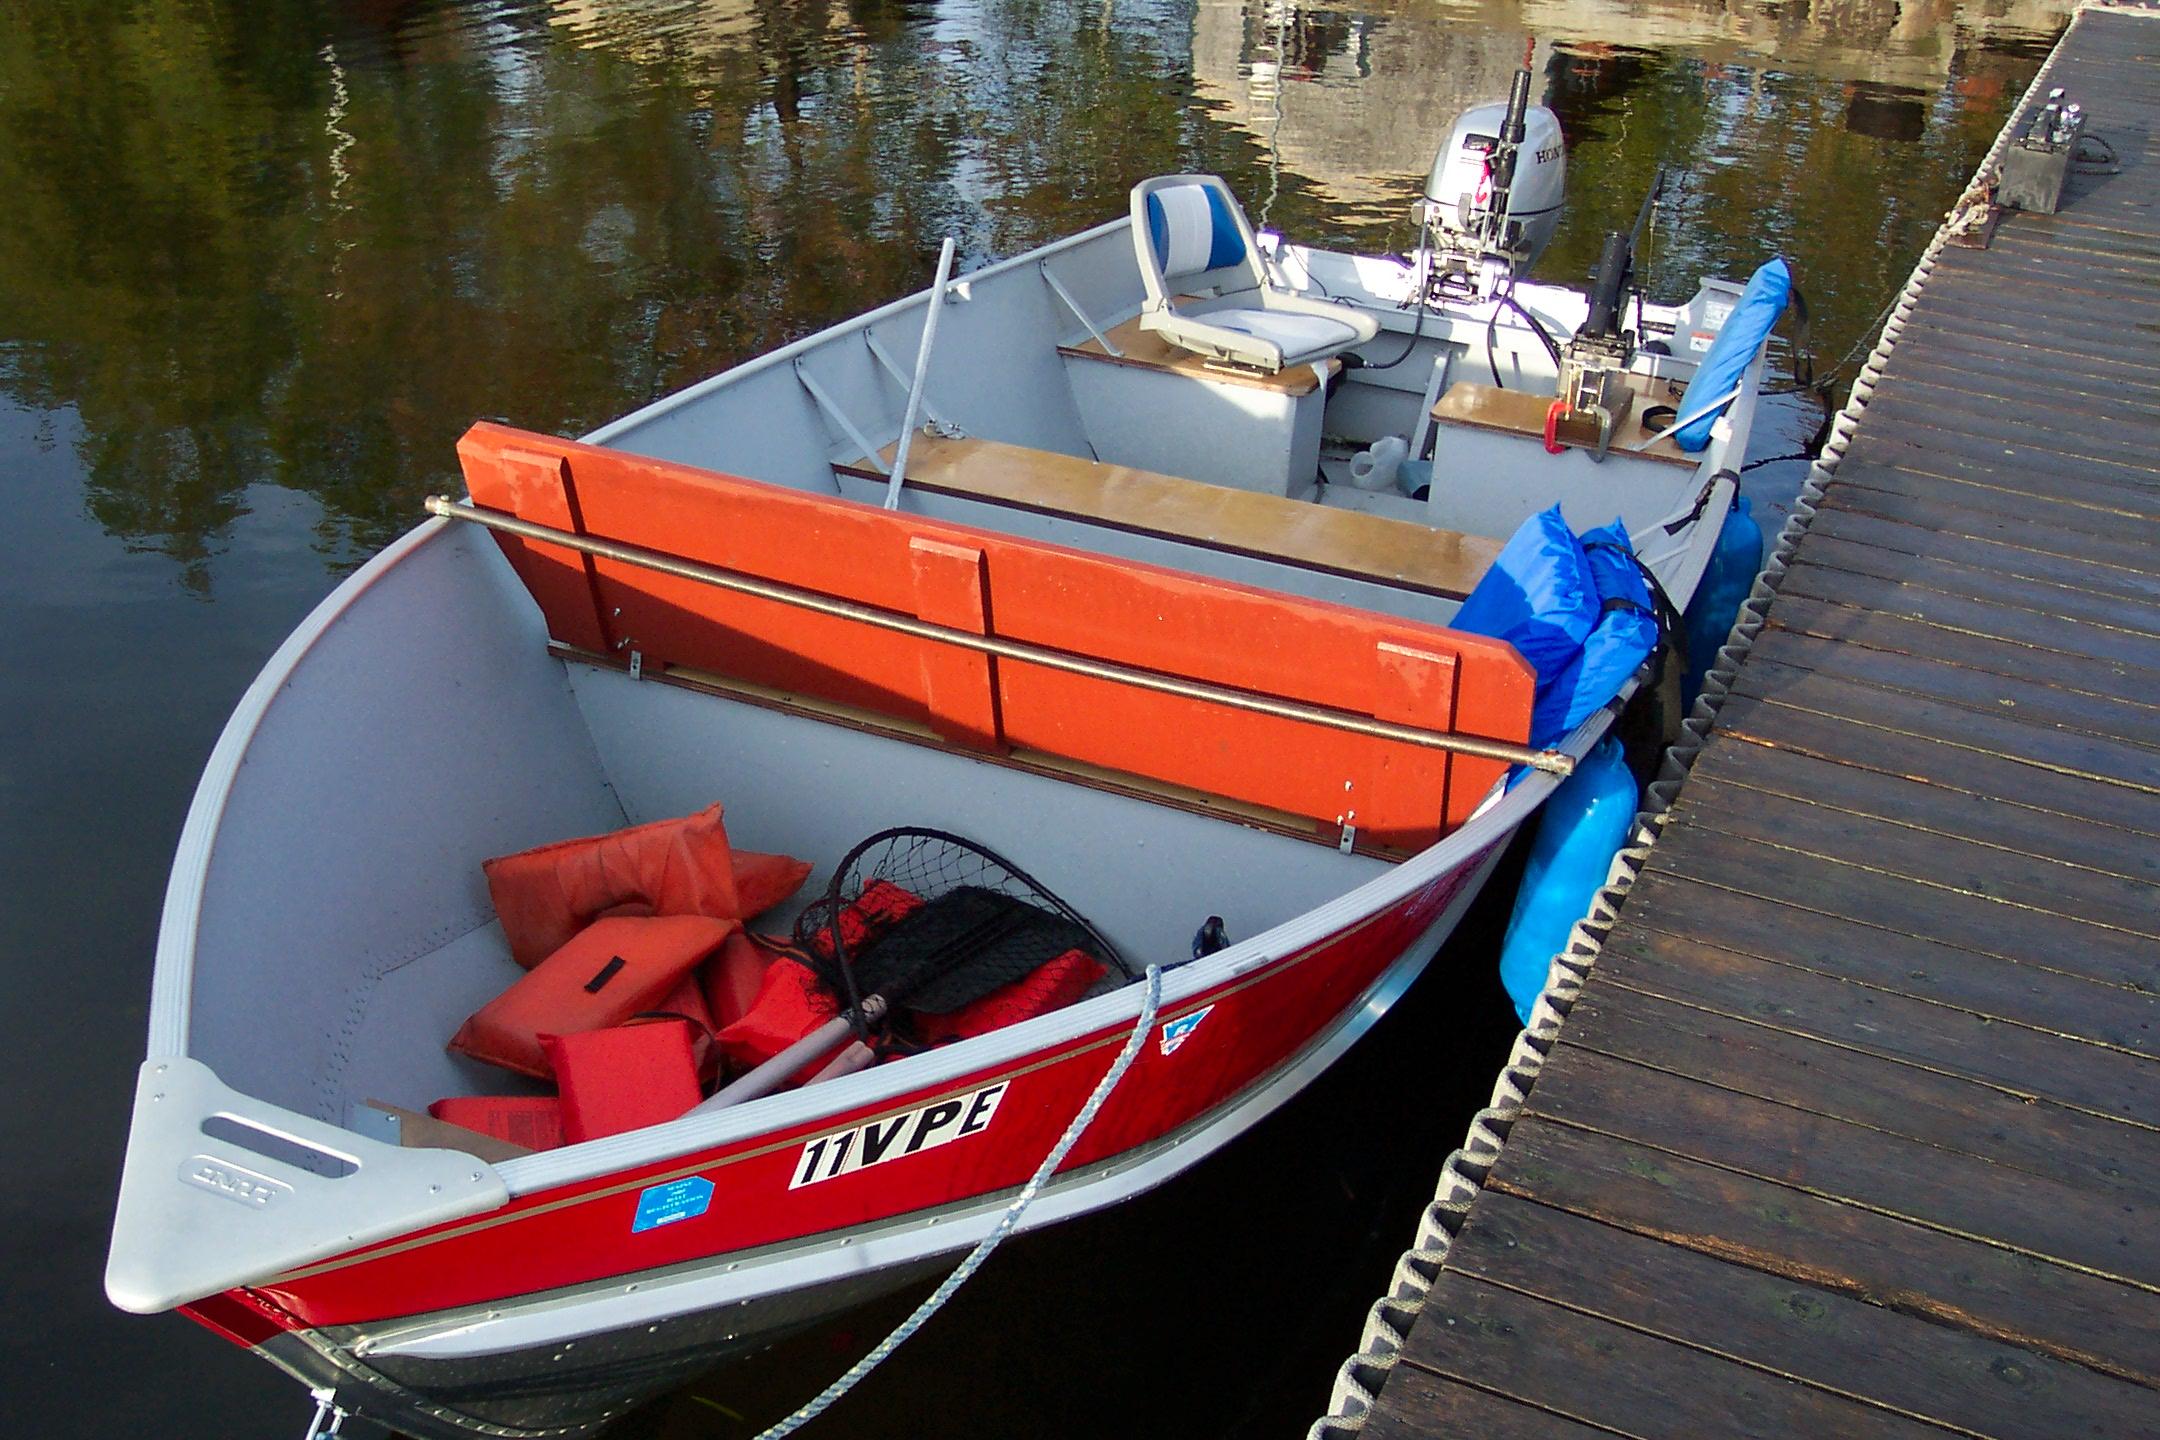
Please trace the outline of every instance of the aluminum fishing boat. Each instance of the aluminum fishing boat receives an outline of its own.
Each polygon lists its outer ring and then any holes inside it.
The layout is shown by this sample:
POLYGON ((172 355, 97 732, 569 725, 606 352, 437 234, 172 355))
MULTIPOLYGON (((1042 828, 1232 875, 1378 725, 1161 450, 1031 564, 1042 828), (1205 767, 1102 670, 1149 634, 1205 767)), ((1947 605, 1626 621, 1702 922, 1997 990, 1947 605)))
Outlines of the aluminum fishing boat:
POLYGON ((1558 126, 1520 103, 1470 112, 1436 165, 1422 247, 1409 259, 1330 253, 1256 234, 1220 180, 1184 175, 1141 184, 1128 216, 922 292, 704 381, 574 442, 481 424, 460 445, 469 489, 341 583, 265 665, 208 761, 174 864, 106 1286, 129 1311, 179 1310, 287 1370, 330 1402, 419 1435, 576 1436, 724 1357, 955 1264, 1043 1160, 1137 1023, 1146 986, 1127 985, 1009 1027, 835 1079, 529 1155, 402 1141, 394 1111, 502 1086, 443 1038, 516 976, 478 868, 485 857, 724 803, 734 843, 825 865, 883 826, 925 824, 981 840, 1050 885, 1133 961, 1162 965, 1159 1014, 1130 1072, 1021 1223, 1040 1226, 1112 1205, 1195 1165, 1295 1094, 1364 1032, 1435 954, 1515 831, 1608 725, 1608 705, 1555 738, 1531 736, 1537 677, 1514 647, 1449 624, 1511 534, 1553 505, 1578 529, 1623 519, 1644 568, 1684 607, 1729 508, 1763 366, 1763 337, 1720 334, 1739 287, 1710 281, 1684 306, 1653 305, 1627 287, 1625 258, 1592 295, 1516 280, 1557 211, 1558 126), (1195 928, 1214 915, 1230 943, 1193 959, 1195 928), (1696 372, 1738 347, 1714 395, 1696 372))

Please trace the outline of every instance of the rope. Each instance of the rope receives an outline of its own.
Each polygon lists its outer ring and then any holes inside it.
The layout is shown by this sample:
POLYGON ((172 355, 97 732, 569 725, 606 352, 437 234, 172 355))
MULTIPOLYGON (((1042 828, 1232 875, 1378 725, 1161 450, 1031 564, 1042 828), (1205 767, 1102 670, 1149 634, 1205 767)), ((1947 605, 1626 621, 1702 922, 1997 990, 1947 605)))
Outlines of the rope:
POLYGON ((1138 1056, 1159 1010, 1163 967, 1150 964, 1145 977, 1147 989, 1142 1008, 1125 1045, 1044 1161, 1006 1208, 998 1222, 936 1290, 872 1350, 832 1384, 792 1414, 760 1433, 756 1440, 781 1440, 810 1422, 845 1395, 927 1322, 1015 1230, 1017 1223, 1087 1129, 1138 1056))
MULTIPOLYGON (((1678 741, 1667 751, 1625 845, 1615 857, 1606 881, 1552 963, 1548 982, 1496 1081, 1489 1105, 1474 1116, 1462 1146, 1445 1158, 1433 1200, 1421 1215, 1412 1247, 1400 1256, 1386 1292, 1370 1307, 1358 1346, 1338 1370, 1328 1412, 1312 1423, 1306 1440, 1352 1440, 1359 1436, 1458 1234, 1500 1153, 1618 916, 1625 896, 1647 861, 1684 780, 1705 743, 1737 671, 1761 630, 1779 583, 1851 441, 1884 367, 1961 216, 1999 164, 2017 122, 2040 93, 2070 37, 2067 31, 2008 116, 1958 204, 1938 229, 1881 321, 1882 329, 1814 461, 1794 507, 1712 667, 1678 741)), ((2084 0, 2077 13, 2116 10, 2116 6, 2084 0)))

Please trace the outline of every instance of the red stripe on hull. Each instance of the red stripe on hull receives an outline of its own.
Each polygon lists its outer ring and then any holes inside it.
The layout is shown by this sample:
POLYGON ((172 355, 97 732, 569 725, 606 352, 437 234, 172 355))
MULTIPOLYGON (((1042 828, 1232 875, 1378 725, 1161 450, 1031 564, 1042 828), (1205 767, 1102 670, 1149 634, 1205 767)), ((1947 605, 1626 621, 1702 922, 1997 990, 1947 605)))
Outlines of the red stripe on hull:
MULTIPOLYGON (((522 1197, 500 1210, 379 1244, 259 1288, 308 1327, 350 1324, 421 1314, 591 1282, 860 1227, 1017 1187, 1032 1173, 1103 1074, 1125 1036, 1121 1027, 934 1088, 911 1092, 790 1130, 522 1197), (859 1123, 964 1095, 1004 1081, 990 1125, 939 1146, 791 1189, 807 1143, 859 1123), (633 1230, 643 1187, 698 1174, 715 1186, 708 1209, 693 1218, 641 1231, 633 1230)), ((1152 1141, 1201 1119, 1279 1066, 1337 1020, 1441 913, 1483 861, 1481 855, 1390 907, 1284 961, 1182 1003, 1157 1024, 1211 1005, 1204 1022, 1170 1055, 1151 1040, 1065 1166, 1085 1166, 1152 1141)))
POLYGON ((244 1348, 252 1349, 288 1328, 286 1320, 246 1290, 235 1290, 212 1296, 178 1307, 180 1313, 221 1337, 244 1348))

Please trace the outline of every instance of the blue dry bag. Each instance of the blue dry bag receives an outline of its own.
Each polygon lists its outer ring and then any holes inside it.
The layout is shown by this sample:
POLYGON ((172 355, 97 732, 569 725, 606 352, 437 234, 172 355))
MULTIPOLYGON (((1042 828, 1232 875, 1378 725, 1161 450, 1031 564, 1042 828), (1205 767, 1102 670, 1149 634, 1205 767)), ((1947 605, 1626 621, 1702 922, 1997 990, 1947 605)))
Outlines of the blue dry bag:
POLYGON ((1513 645, 1536 671, 1536 696, 1529 741, 1534 745, 1552 745, 1613 696, 1655 648, 1657 631, 1649 590, 1630 555, 1630 541, 1621 522, 1575 537, 1557 505, 1524 521, 1456 615, 1454 627, 1499 638, 1513 645))

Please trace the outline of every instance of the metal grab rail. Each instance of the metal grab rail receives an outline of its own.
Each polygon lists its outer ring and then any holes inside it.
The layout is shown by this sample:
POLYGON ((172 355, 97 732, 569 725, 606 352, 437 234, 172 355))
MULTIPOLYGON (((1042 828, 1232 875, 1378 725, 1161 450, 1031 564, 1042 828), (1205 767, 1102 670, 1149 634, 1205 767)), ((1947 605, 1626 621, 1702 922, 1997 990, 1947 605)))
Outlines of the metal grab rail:
POLYGON ((992 635, 980 635, 901 614, 615 541, 563 531, 434 495, 424 502, 428 513, 719 588, 986 654, 1151 691, 1372 737, 1527 766, 1562 777, 1571 773, 1575 761, 1564 752, 1534 749, 1506 742, 1425 729, 1153 672, 992 635))

